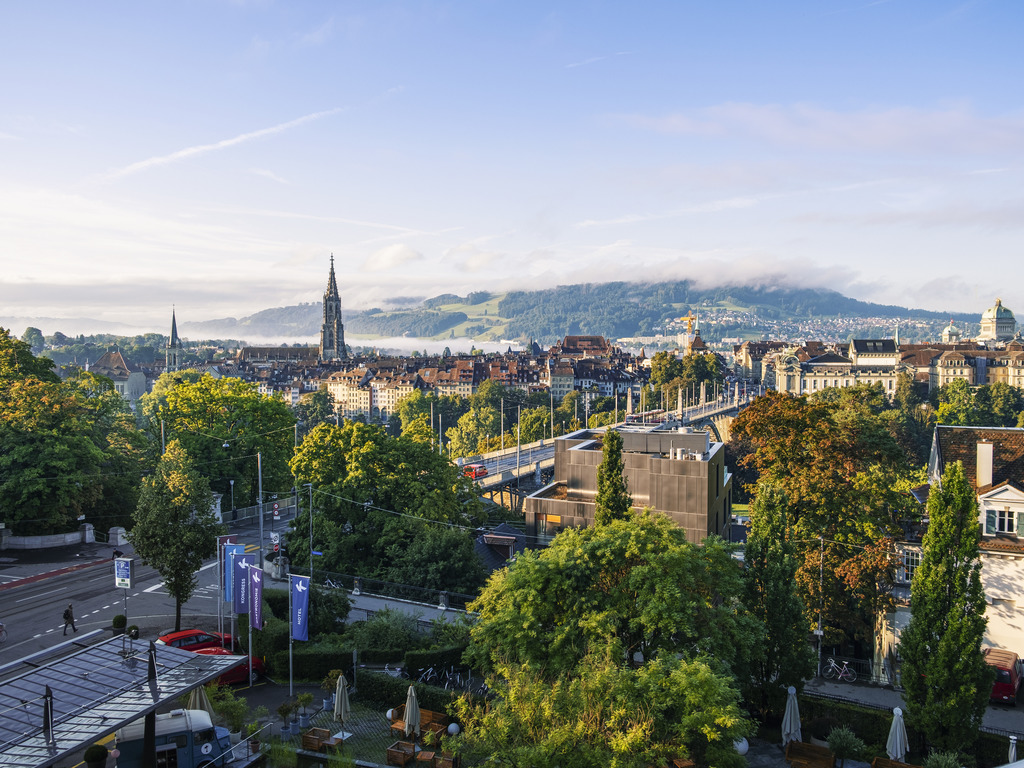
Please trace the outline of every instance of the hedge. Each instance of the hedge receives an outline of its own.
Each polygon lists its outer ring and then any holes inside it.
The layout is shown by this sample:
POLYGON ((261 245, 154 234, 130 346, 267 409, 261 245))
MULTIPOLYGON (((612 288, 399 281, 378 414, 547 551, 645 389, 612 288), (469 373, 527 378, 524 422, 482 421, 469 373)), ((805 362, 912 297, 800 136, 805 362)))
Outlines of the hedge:
POLYGON ((405 703, 409 686, 413 687, 416 692, 418 705, 422 708, 438 712, 447 712, 452 703, 463 694, 435 686, 394 677, 382 672, 363 670, 359 670, 356 679, 357 694, 359 702, 379 709, 383 712, 389 709, 399 707, 405 703))
POLYGON ((464 643, 459 645, 429 650, 420 650, 410 651, 405 654, 403 662, 405 668, 413 678, 418 678, 421 673, 432 666, 438 673, 447 668, 463 666, 462 657, 467 647, 464 643))

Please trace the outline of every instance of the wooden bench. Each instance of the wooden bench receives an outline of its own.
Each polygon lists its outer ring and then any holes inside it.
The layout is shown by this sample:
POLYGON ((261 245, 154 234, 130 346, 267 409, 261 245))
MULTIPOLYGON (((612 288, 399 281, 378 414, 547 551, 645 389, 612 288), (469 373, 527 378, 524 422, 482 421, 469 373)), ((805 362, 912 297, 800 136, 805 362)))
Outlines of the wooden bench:
POLYGON ((872 761, 871 768, 917 768, 910 764, 894 760, 884 757, 875 757, 872 761))
POLYGON ((396 741, 386 749, 386 764, 394 766, 404 766, 408 763, 413 761, 415 756, 415 745, 411 742, 396 741))
POLYGON ((793 768, 835 768, 835 755, 829 748, 799 741, 792 741, 787 744, 785 758, 793 768))

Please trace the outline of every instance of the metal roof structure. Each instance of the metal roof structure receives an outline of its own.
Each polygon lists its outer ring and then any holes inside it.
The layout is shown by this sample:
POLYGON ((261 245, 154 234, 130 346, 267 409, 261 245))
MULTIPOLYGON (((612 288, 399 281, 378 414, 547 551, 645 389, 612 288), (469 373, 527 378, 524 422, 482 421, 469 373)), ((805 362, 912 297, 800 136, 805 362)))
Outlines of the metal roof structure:
POLYGON ((135 642, 121 636, 83 647, 0 683, 0 766, 31 768, 49 766, 133 721, 222 674, 245 660, 243 656, 207 656, 152 642, 135 642))

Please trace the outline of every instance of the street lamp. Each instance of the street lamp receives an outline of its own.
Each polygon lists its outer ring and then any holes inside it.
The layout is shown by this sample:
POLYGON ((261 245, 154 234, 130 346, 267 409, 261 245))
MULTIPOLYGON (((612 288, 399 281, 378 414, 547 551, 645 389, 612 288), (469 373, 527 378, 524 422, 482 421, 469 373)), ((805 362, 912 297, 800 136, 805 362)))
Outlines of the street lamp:
POLYGON ((232 518, 234 521, 236 515, 235 510, 234 489, 235 479, 231 479, 229 480, 231 491, 231 498, 232 518))

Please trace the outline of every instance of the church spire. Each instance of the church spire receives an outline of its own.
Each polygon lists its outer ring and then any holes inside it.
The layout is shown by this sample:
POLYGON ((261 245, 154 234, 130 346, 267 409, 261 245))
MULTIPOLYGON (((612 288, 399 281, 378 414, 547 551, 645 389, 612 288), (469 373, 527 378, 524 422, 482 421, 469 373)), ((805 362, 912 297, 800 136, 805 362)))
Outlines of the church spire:
POLYGON ((172 304, 172 323, 170 337, 165 353, 165 371, 178 371, 181 363, 181 343, 178 334, 176 323, 176 312, 172 304))
POLYGON ((347 352, 344 339, 344 329, 342 320, 341 303, 334 266, 333 252, 330 258, 330 269, 328 283, 323 300, 323 319, 321 331, 320 352, 320 359, 326 361, 347 359, 347 352))

